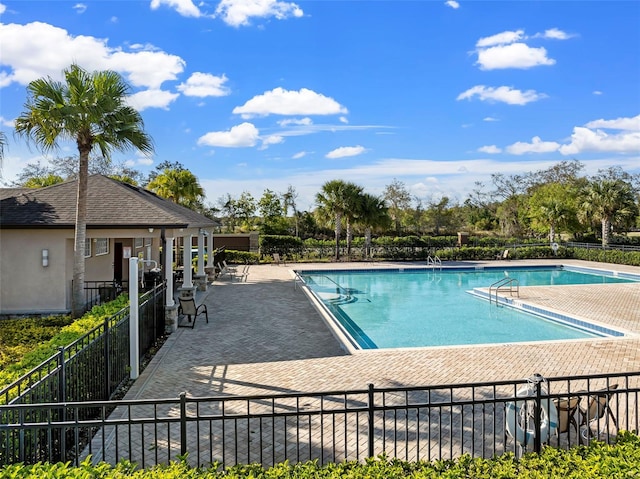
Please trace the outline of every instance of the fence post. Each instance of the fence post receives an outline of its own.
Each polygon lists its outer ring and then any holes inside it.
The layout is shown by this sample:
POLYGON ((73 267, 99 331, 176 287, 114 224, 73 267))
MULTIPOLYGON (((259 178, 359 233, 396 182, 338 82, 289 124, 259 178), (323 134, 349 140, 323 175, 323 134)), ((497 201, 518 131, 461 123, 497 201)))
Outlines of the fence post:
POLYGON ((59 402, 66 402, 66 374, 65 353, 65 348, 65 346, 58 347, 58 362, 60 366, 60 370, 58 386, 58 392, 59 402))
POLYGON ((110 396, 110 384, 111 368, 110 361, 111 363, 110 350, 110 339, 109 318, 106 318, 104 322, 104 357, 105 365, 104 376, 105 374, 104 385, 105 389, 104 394, 104 400, 108 400, 110 396))
POLYGON ((374 385, 370 383, 368 386, 368 457, 374 457, 374 433, 375 435, 374 426, 374 385))
POLYGON ((536 395, 535 399, 534 422, 534 428, 535 432, 534 441, 534 452, 539 453, 541 452, 541 446, 542 442, 541 433, 541 412, 542 400, 541 396, 542 380, 542 376, 536 374, 533 379, 535 387, 536 395))
POLYGON ((182 392, 179 397, 180 399, 180 441, 181 455, 184 456, 187 452, 187 435, 186 400, 186 392, 182 392))

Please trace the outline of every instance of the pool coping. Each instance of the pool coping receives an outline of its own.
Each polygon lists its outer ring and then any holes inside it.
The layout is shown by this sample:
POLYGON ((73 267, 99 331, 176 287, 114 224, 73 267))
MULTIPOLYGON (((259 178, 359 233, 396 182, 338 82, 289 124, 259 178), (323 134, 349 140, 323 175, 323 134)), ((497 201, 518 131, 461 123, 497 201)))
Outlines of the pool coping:
MULTIPOLYGON (((596 267, 586 267, 563 263, 551 263, 543 265, 522 264, 518 265, 483 265, 467 266, 446 265, 438 266, 412 265, 393 267, 366 267, 354 269, 345 268, 291 269, 295 286, 299 285, 343 349, 350 354, 358 354, 376 351, 403 350, 414 350, 439 348, 480 347, 525 344, 542 344, 546 343, 586 341, 601 339, 629 339, 640 336, 637 332, 624 328, 610 326, 593 319, 582 317, 578 314, 563 312, 550 307, 542 307, 529 301, 511 298, 505 293, 496 297, 503 305, 552 321, 596 335, 592 338, 587 338, 513 342, 423 346, 388 348, 363 348, 341 323, 300 277, 300 272, 309 273, 321 273, 342 272, 364 273, 372 271, 396 271, 400 272, 415 270, 421 271, 442 270, 471 272, 489 270, 530 270, 556 268, 566 270, 634 280, 640 282, 640 274, 596 267)), ((484 300, 489 300, 489 288, 476 288, 469 292, 484 300)), ((575 285, 545 285, 551 288, 575 285)), ((522 291, 537 286, 522 286, 522 291)), ((608 286, 600 284, 595 283, 599 286, 608 286)))

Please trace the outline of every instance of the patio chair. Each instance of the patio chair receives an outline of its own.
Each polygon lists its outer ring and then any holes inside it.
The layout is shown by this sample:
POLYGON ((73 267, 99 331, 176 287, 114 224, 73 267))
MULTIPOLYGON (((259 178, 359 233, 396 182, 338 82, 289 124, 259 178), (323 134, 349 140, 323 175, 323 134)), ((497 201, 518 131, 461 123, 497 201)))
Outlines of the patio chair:
POLYGON ((588 395, 586 407, 580 407, 581 417, 580 427, 583 429, 582 434, 583 438, 588 440, 593 435, 598 436, 601 434, 608 434, 608 422, 610 417, 617 431, 618 426, 616 418, 610 407, 610 401, 615 392, 619 384, 611 384, 608 388, 592 392, 588 395), (595 425, 596 431, 594 434, 592 429, 595 425))
POLYGON ((283 259, 282 260, 279 254, 280 253, 273 253, 273 262, 272 264, 280 265, 281 264, 286 265, 286 264, 283 259))
POLYGON ((234 273, 238 270, 237 269, 236 267, 229 266, 226 261, 227 260, 223 260, 222 264, 226 270, 232 273, 234 273))
POLYGON ((179 301, 178 316, 182 315, 188 318, 187 324, 182 324, 178 323, 178 327, 191 327, 193 330, 198 315, 204 313, 207 324, 208 324, 208 312, 207 307, 204 303, 197 306, 194 298, 184 298, 178 297, 179 301))
POLYGON ((509 251, 510 250, 506 249, 502 252, 497 254, 495 259, 498 260, 508 260, 509 258, 509 251))
POLYGON ((581 444, 582 442, 579 433, 579 427, 577 419, 580 401, 581 397, 572 397, 568 398, 563 398, 553 399, 558 413, 558 423, 556 433, 558 436, 558 440, 560 440, 560 435, 566 433, 571 437, 570 427, 573 426, 575 433, 574 437, 578 437, 581 444))

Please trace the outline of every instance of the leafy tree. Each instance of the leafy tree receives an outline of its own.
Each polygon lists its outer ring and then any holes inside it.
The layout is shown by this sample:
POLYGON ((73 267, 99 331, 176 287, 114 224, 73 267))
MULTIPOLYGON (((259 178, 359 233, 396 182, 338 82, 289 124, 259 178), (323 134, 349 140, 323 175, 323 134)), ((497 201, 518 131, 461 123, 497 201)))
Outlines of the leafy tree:
POLYGON ((54 185, 60 183, 64 182, 63 178, 54 174, 50 173, 44 176, 32 177, 25 181, 21 186, 28 188, 40 188, 54 185))
POLYGON ((147 189, 154 192, 160 196, 180 205, 194 209, 198 207, 204 197, 204 190, 200 185, 196 176, 190 171, 186 169, 173 169, 167 168, 155 176, 147 185, 147 189))
POLYGON ((441 229, 449 227, 451 217, 450 206, 449 208, 450 199, 446 196, 441 198, 439 202, 431 202, 428 207, 426 214, 430 220, 435 235, 440 235, 441 229))
POLYGON ((137 149, 145 153, 153 153, 152 138, 144 132, 142 116, 126 103, 130 88, 118 73, 111 71, 100 71, 89 73, 74 63, 63 72, 64 81, 57 81, 50 78, 33 80, 27 87, 28 98, 25 104, 25 110, 15 121, 15 132, 32 141, 44 151, 58 149, 58 140, 69 140, 76 143, 79 154, 77 208, 75 231, 72 304, 72 317, 77 318, 85 311, 84 284, 85 261, 84 250, 86 231, 88 164, 89 154, 97 148, 105 158, 109 158, 113 150, 137 149))
POLYGON ((283 208, 285 217, 288 216, 288 210, 290 206, 292 208, 295 230, 295 236, 298 237, 299 235, 299 216, 296 205, 296 202, 298 195, 295 189, 292 185, 289 185, 286 192, 282 194, 283 208))
POLYGON ((252 227, 252 219, 255 214, 257 206, 256 202, 252 195, 248 191, 244 191, 236 201, 235 205, 237 217, 241 219, 244 227, 246 227, 249 231, 252 227))
POLYGON ((219 210, 225 220, 226 230, 228 232, 234 232, 237 224, 237 202, 231 195, 227 193, 226 195, 219 198, 218 199, 219 210))
POLYGON ((316 201, 319 206, 318 212, 321 217, 329 218, 333 218, 335 237, 335 256, 336 262, 340 257, 340 251, 339 244, 342 228, 342 221, 347 217, 348 237, 350 232, 350 222, 354 217, 354 207, 358 201, 358 197, 361 192, 361 188, 357 185, 339 180, 330 180, 323 185, 320 192, 316 196, 316 201))
POLYGON ((262 218, 262 232, 265 234, 286 234, 288 229, 286 219, 283 215, 283 203, 281 196, 268 189, 266 189, 258 203, 258 209, 262 218))
POLYGON ((365 231, 365 256, 371 256, 371 244, 372 230, 379 228, 388 228, 391 223, 391 219, 388 213, 388 208, 386 207, 384 199, 367 193, 361 195, 358 209, 356 213, 356 223, 363 226, 365 231))
POLYGON ((630 184, 622 180, 616 179, 600 178, 590 182, 582 192, 579 209, 579 216, 581 220, 587 223, 593 220, 600 221, 602 229, 602 246, 606 247, 609 242, 609 235, 613 223, 622 223, 630 221, 638 215, 638 207, 636 203, 636 197, 630 184))
POLYGON ((394 178, 390 184, 386 186, 384 191, 383 196, 387 203, 389 208, 389 213, 395 225, 396 234, 400 235, 400 225, 403 211, 410 207, 411 200, 411 196, 404 183, 401 181, 394 178))
POLYGON ((576 217, 576 211, 575 207, 576 199, 576 194, 573 188, 559 183, 547 183, 536 188, 532 193, 528 199, 528 204, 529 216, 532 220, 531 227, 534 231, 548 233, 550 243, 554 242, 557 234, 570 227, 576 217))

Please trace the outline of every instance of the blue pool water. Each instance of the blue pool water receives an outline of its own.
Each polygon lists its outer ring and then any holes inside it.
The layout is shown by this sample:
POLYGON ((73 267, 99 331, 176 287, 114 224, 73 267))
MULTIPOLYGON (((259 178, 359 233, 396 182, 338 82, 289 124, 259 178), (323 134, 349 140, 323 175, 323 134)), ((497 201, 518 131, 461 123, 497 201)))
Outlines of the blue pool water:
POLYGON ((509 307, 499 306, 468 293, 475 288, 487 288, 493 283, 508 276, 517 279, 520 286, 586 284, 629 282, 634 279, 557 268, 507 269, 487 269, 481 270, 437 270, 425 269, 349 271, 304 271, 298 272, 303 281, 332 314, 340 327, 352 337, 355 347, 363 349, 499 343, 586 338, 601 335, 552 321, 509 307))

